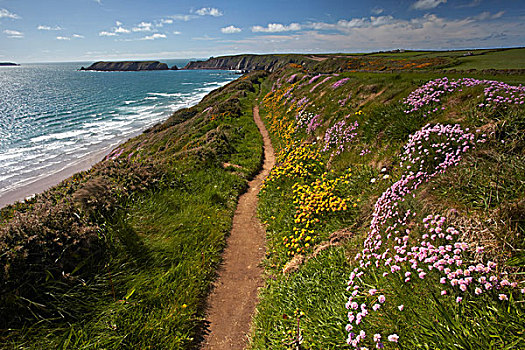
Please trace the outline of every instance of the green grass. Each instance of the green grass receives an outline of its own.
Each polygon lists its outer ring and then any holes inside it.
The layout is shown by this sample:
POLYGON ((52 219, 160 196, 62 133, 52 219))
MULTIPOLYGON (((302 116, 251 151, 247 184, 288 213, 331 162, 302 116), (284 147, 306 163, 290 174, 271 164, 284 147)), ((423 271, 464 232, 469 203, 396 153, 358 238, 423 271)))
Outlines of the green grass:
MULTIPOLYGON (((423 231, 418 223, 426 214, 447 214, 451 225, 461 228, 465 238, 487 247, 485 258, 494 260, 523 288, 524 210, 524 165, 523 108, 506 108, 490 111, 476 108, 480 89, 466 89, 442 100, 448 109, 425 117, 421 113, 405 114, 400 100, 428 80, 444 76, 438 71, 396 73, 342 73, 310 93, 311 85, 296 89, 289 101, 307 96, 312 102, 305 111, 321 115, 321 125, 312 136, 303 130, 294 134, 295 147, 308 142, 322 148, 325 130, 344 119, 360 122, 355 139, 340 156, 322 152, 318 172, 298 178, 282 178, 269 184, 260 195, 258 214, 267 228, 266 286, 262 289, 250 343, 253 349, 297 349, 297 340, 302 339, 299 349, 345 349, 347 333, 346 284, 351 271, 358 265, 355 256, 362 248, 377 198, 403 174, 399 164, 401 150, 410 135, 427 123, 456 123, 488 133, 489 141, 466 155, 460 165, 431 180, 399 206, 399 210, 410 209, 418 214, 409 224, 414 242, 421 239, 423 231), (314 225, 314 245, 325 244, 324 250, 308 259, 293 272, 281 273, 291 258, 282 240, 292 232, 298 204, 293 185, 309 185, 325 171, 331 180, 349 172, 353 173, 344 185, 333 192, 349 200, 349 210, 319 214, 320 221, 314 225), (332 234, 345 228, 350 234, 341 242, 326 246, 332 234), (351 80, 334 91, 331 84, 347 76, 351 80), (343 107, 338 101, 351 95, 343 107)), ((142 186, 134 178, 133 166, 154 164, 165 171, 156 184, 134 191, 108 210, 98 206, 91 211, 104 252, 87 273, 81 266, 60 277, 46 271, 41 284, 32 287, 45 303, 39 304, 30 299, 14 295, 14 299, 36 312, 31 321, 0 331, 1 347, 19 349, 196 349, 204 326, 204 302, 229 231, 237 197, 261 165, 262 139, 252 119, 253 101, 269 92, 278 78, 299 72, 298 68, 286 68, 264 79, 263 75, 237 81, 208 95, 199 106, 177 113, 164 124, 156 126, 124 145, 124 158, 134 152, 135 163, 128 164, 126 171, 116 165, 105 172, 114 182, 142 186)), ((473 295, 458 305, 451 294, 443 296, 437 273, 407 286, 396 274, 382 275, 384 268, 371 265, 359 282, 367 288, 378 287, 389 301, 366 321, 367 347, 375 348, 370 339, 375 332, 400 334, 399 345, 387 343, 385 348, 422 349, 501 349, 524 348, 524 311, 519 294, 510 295, 510 302, 499 302, 496 290, 477 298, 473 295), (403 313, 396 307, 402 303, 405 307, 403 313)), ((90 178, 89 173, 52 193, 56 198, 71 195, 90 178)), ((479 71, 469 76, 524 84, 525 75, 484 75, 479 71)), ((289 103, 274 110, 282 120, 295 121, 289 103)), ((512 50, 493 52, 475 51, 476 59, 519 52, 512 50)), ((438 57, 441 52, 405 52, 399 57, 438 57)), ((6 222, 18 211, 31 211, 31 203, 4 212, 6 222)), ((270 134, 277 153, 287 146, 277 133, 270 134)), ((261 105, 260 112, 268 125, 269 108, 261 105)), ((479 257, 466 252, 464 259, 475 264, 479 257)), ((463 60, 462 52, 449 52, 448 57, 463 60)), ((446 75, 451 79, 464 76, 457 72, 446 75)), ((372 299, 360 293, 359 303, 372 299)), ((317 68, 330 68, 329 64, 317 68)))
POLYGON ((267 285, 260 296, 261 300, 254 321, 254 325, 258 331, 252 339, 251 349, 291 349, 296 347, 288 345, 297 339, 297 320, 299 319, 300 334, 304 339, 302 343, 302 349, 338 349, 344 346, 346 318, 346 310, 340 306, 346 303, 344 289, 340 287, 346 283, 347 273, 350 267, 343 249, 332 249, 322 253, 319 257, 311 260, 301 268, 299 272, 289 275, 278 274, 268 280, 267 285))
MULTIPOLYGON (((247 181, 260 169, 262 156, 262 138, 253 120, 252 105, 257 92, 244 91, 239 100, 240 112, 239 116, 209 121, 193 112, 186 125, 168 120, 169 126, 159 126, 131 141, 125 146, 136 150, 138 142, 143 145, 142 155, 151 153, 150 157, 160 159, 167 173, 162 183, 142 193, 138 192, 119 204, 116 209, 100 219, 100 235, 105 247, 103 258, 94 264, 91 274, 71 273, 69 282, 51 278, 39 286, 45 305, 56 317, 35 316, 35 321, 1 331, 0 336, 2 348, 31 349, 184 349, 197 347, 203 333, 205 301, 216 272, 231 224, 238 196, 246 189, 247 181), (176 156, 182 147, 174 141, 182 132, 191 140, 205 145, 197 150, 206 149, 207 157, 203 159, 199 153, 187 153, 184 157, 176 156), (237 166, 222 166, 226 161, 237 166)), ((231 93, 232 87, 226 89, 221 98, 226 99, 231 93)))
POLYGON ((480 70, 485 69, 525 69, 525 48, 519 48, 515 49, 509 49, 500 51, 490 52, 478 55, 468 56, 461 56, 457 58, 459 65, 450 68, 454 69, 460 69, 464 70, 471 69, 476 69, 480 70))
MULTIPOLYGON (((377 198, 403 174, 399 167, 400 153, 409 136, 427 123, 461 124, 463 128, 481 129, 488 134, 488 142, 467 153, 460 164, 425 184, 397 208, 401 213, 409 209, 417 214, 408 224, 411 242, 420 242, 425 231, 418 223, 429 214, 447 214, 447 224, 462 230, 462 237, 474 246, 483 245, 487 248, 484 258, 496 261, 512 281, 519 281, 522 289, 524 214, 523 108, 511 107, 490 111, 477 108, 481 88, 464 89, 442 99, 446 109, 424 117, 422 112, 405 114, 400 99, 428 80, 443 76, 437 72, 409 72, 405 73, 343 73, 311 93, 310 86, 295 89, 292 96, 296 102, 306 95, 312 103, 305 110, 322 116, 321 125, 313 136, 299 131, 295 135, 297 144, 314 142, 323 146, 324 130, 346 117, 359 122, 356 139, 344 153, 324 162, 336 177, 350 167, 353 174, 348 184, 349 194, 359 197, 360 202, 356 209, 329 216, 315 227, 316 242, 326 245, 332 233, 344 228, 353 234, 340 246, 327 248, 314 258, 310 249, 305 263, 292 262, 282 239, 291 233, 297 203, 292 191, 294 183, 303 183, 315 179, 295 178, 271 182, 260 196, 259 215, 267 225, 267 255, 265 266, 269 277, 261 295, 252 336, 251 349, 335 349, 354 348, 346 344, 347 310, 344 306, 350 294, 345 289, 350 272, 358 266, 355 256, 361 249, 370 224, 372 211, 377 198), (348 83, 334 91, 330 87, 334 81, 349 76, 348 83), (337 102, 350 94, 352 99, 343 107, 337 102), (370 149, 370 154, 359 155, 363 149, 370 149), (284 274, 283 268, 296 267, 284 274), (358 108, 365 113, 354 115, 358 108)), ((409 285, 402 281, 405 273, 382 275, 389 267, 369 265, 359 281, 362 291, 356 298, 358 304, 365 302, 371 307, 373 300, 366 292, 375 286, 388 301, 356 330, 366 330, 367 337, 363 345, 370 349, 375 348, 372 336, 381 332, 386 349, 516 349, 525 347, 523 296, 517 291, 509 295, 510 301, 500 301, 496 290, 477 296, 471 291, 463 295, 465 301, 457 303, 455 297, 463 294, 456 288, 441 296, 444 287, 435 269, 427 272, 427 278, 421 280, 416 274, 409 285), (386 336, 395 333, 400 336, 399 344, 387 342, 386 336)), ((471 76, 520 84, 525 81, 523 76, 484 76, 482 72, 474 72, 471 76)), ((296 115, 290 108, 291 102, 282 102, 276 113, 292 123, 296 115)), ((267 92, 279 77, 290 77, 293 69, 275 74, 262 87, 267 92)), ((462 259, 475 265, 481 258, 468 250, 462 259)), ((279 149, 285 144, 275 132, 272 137, 279 149)), ((271 108, 261 108, 262 115, 267 118, 271 108)), ((464 77, 462 73, 450 73, 449 78, 464 77)), ((420 52, 421 56, 442 54, 420 52)), ((453 52, 456 57, 463 57, 461 52, 453 52)))

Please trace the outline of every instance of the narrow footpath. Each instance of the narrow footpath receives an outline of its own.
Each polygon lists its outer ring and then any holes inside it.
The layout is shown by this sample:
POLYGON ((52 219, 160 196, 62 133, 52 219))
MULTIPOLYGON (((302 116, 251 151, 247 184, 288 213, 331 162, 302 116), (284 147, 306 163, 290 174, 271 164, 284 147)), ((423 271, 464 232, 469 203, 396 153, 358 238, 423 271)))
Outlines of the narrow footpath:
POLYGON ((249 184, 247 192, 240 197, 233 220, 233 226, 223 256, 223 264, 218 272, 219 275, 208 301, 207 321, 209 325, 208 333, 203 342, 203 350, 216 350, 231 349, 240 350, 246 347, 251 324, 251 320, 257 301, 258 288, 264 286, 262 277, 263 269, 260 265, 265 253, 265 231, 256 216, 256 212, 259 192, 263 181, 269 173, 275 162, 274 152, 269 135, 259 115, 258 107, 253 107, 253 117, 264 140, 264 161, 262 170, 249 184))

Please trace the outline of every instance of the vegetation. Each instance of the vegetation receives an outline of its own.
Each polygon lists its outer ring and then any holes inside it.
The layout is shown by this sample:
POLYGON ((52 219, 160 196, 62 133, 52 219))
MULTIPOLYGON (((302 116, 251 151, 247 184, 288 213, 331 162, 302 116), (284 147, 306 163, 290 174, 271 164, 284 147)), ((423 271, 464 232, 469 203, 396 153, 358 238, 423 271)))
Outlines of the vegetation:
POLYGON ((353 73, 318 75, 292 67, 273 73, 263 86, 266 96, 261 110, 279 153, 277 165, 268 178, 260 196, 259 215, 267 226, 268 241, 266 267, 269 277, 257 310, 251 349, 337 349, 341 348, 440 349, 504 349, 525 348, 523 296, 524 200, 523 194, 525 157, 522 136, 525 92, 522 88, 495 81, 500 79, 523 84, 525 76, 500 76, 496 79, 464 79, 464 74, 449 74, 447 80, 438 72, 391 74, 353 73))
POLYGON ((4 348, 188 349, 198 347, 204 324, 204 301, 216 271, 238 197, 261 165, 262 141, 251 115, 256 98, 277 152, 277 163, 264 184, 257 210, 267 229, 266 284, 262 290, 251 337, 251 349, 342 349, 346 348, 427 349, 525 349, 524 271, 525 197, 525 96, 521 49, 465 52, 392 52, 357 55, 265 55, 259 63, 270 66, 273 73, 253 72, 209 94, 196 106, 176 112, 170 118, 113 150, 103 162, 29 201, 0 210, 0 342, 4 348), (498 67, 489 63, 495 57, 513 57, 498 67), (463 67, 479 71, 460 72, 463 67), (457 69, 443 73, 446 67, 457 69))
POLYGON ((210 94, 197 106, 179 111, 167 120, 117 148, 91 170, 77 175, 30 201, 3 209, 1 227, 2 290, 0 301, 2 329, 1 342, 6 348, 57 348, 68 349, 93 348, 117 349, 154 348, 186 348, 197 344, 203 323, 204 301, 217 267, 239 195, 260 166, 262 153, 262 140, 252 119, 252 100, 265 73, 253 73, 210 94))

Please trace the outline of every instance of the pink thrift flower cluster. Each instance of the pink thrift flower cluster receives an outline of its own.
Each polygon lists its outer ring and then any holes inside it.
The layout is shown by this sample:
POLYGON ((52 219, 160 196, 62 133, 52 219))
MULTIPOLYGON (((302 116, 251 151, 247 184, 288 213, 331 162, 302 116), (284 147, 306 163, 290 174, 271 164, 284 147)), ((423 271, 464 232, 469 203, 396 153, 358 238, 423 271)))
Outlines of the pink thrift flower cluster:
POLYGON ((318 75, 317 75, 313 77, 308 81, 308 85, 312 84, 314 82, 323 75, 320 74, 318 75))
POLYGON ((344 78, 334 83, 333 84, 331 87, 332 89, 336 89, 341 86, 345 84, 348 80, 351 80, 348 78, 344 78))
MULTIPOLYGON (((425 106, 441 102, 441 97, 447 93, 451 93, 457 90, 460 91, 464 88, 482 85, 486 86, 484 90, 485 102, 478 105, 478 107, 487 107, 505 104, 521 105, 525 103, 525 85, 514 86, 502 82, 490 80, 482 80, 471 78, 462 78, 455 80, 450 80, 446 77, 430 81, 414 91, 403 101, 408 107, 405 113, 410 113, 418 110, 425 106)), ((436 107, 427 113, 437 112, 440 109, 436 107)))
MULTIPOLYGON (((388 301, 386 296, 382 294, 375 298, 378 289, 374 288, 361 292, 360 282, 368 267, 372 265, 378 270, 383 270, 383 277, 393 274, 397 275, 407 284, 414 278, 425 279, 430 272, 437 271, 445 277, 451 290, 464 292, 475 285, 475 272, 490 273, 495 269, 493 263, 473 267, 474 271, 470 271, 471 267, 463 268, 464 253, 469 247, 467 243, 457 241, 458 231, 451 227, 443 228, 444 220, 441 216, 426 217, 423 223, 427 232, 420 242, 409 244, 411 231, 407 228, 410 218, 416 215, 409 210, 403 211, 399 205, 422 184, 460 162, 462 154, 475 147, 477 142, 484 142, 483 138, 476 140, 475 135, 457 125, 428 124, 411 136, 405 146, 401 165, 405 170, 404 174, 383 193, 375 204, 369 231, 362 251, 356 255, 359 265, 351 272, 347 289, 351 294, 346 305, 347 309, 360 310, 356 315, 353 310, 348 313, 349 323, 346 328, 350 332, 362 323, 370 312, 376 312, 388 301), (357 300, 362 302, 360 307, 357 300)), ((350 333, 347 342, 357 349, 363 337, 350 333)), ((392 342, 398 342, 398 334, 391 334, 386 338, 392 342)), ((404 311, 404 305, 398 305, 399 312, 404 311)), ((380 333, 373 339, 381 339, 380 333)), ((376 347, 383 347, 377 342, 376 347)))
POLYGON ((294 83, 296 79, 297 75, 298 74, 294 74, 290 76, 287 80, 288 83, 294 83))
POLYGON ((401 214, 398 209, 399 203, 405 201, 404 197, 414 191, 422 184, 439 174, 444 172, 449 167, 457 165, 461 159, 461 154, 475 147, 475 142, 486 142, 483 137, 476 141, 474 134, 465 131, 458 125, 449 125, 437 124, 432 127, 429 123, 410 137, 404 148, 401 165, 405 170, 405 174, 380 196, 375 205, 369 234, 365 242, 365 248, 378 249, 381 245, 381 231, 386 227, 384 233, 389 240, 398 225, 404 225, 410 213, 401 214), (386 224, 391 221, 395 221, 390 225, 386 224))
POLYGON ((295 87, 295 85, 293 85, 287 89, 283 96, 284 99, 285 97, 288 102, 293 96, 292 93, 295 87))
POLYGON ((301 98, 297 103, 298 108, 299 107, 303 107, 303 108, 309 103, 309 99, 306 97, 301 98))
POLYGON ((372 152, 367 148, 363 149, 360 153, 360 156, 366 156, 364 155, 368 154, 372 152))
POLYGON ((124 152, 124 148, 118 147, 115 149, 107 155, 104 159, 105 160, 112 159, 110 160, 115 160, 119 158, 122 154, 124 152))
POLYGON ((343 152, 347 146, 355 137, 357 135, 356 130, 359 125, 357 121, 348 125, 346 124, 346 120, 341 120, 326 130, 324 138, 325 145, 321 151, 326 152, 333 149, 332 155, 337 155, 343 152))
POLYGON ((411 176, 415 174, 416 178, 424 177, 428 175, 432 177, 441 172, 445 171, 448 167, 456 165, 461 159, 461 154, 466 152, 477 143, 484 143, 486 135, 482 134, 480 138, 476 142, 474 133, 468 132, 469 128, 463 130, 459 124, 451 125, 437 124, 433 126, 427 124, 421 129, 409 137, 408 143, 404 146, 404 152, 401 158, 402 161, 400 166, 405 168, 411 176), (424 172, 427 170, 430 171, 430 175, 424 172), (434 166, 435 162, 439 165, 434 166))
POLYGON ((342 107, 344 107, 348 101, 349 101, 352 96, 351 92, 347 97, 338 101, 339 105, 342 107))
POLYGON ((319 86, 326 82, 330 79, 331 79, 331 76, 329 76, 327 77, 320 82, 315 85, 310 89, 310 93, 311 93, 319 86))
POLYGON ((302 111, 297 114, 295 118, 296 120, 296 130, 298 131, 301 129, 306 127, 306 133, 309 134, 313 134, 317 128, 321 125, 320 122, 320 115, 302 111))

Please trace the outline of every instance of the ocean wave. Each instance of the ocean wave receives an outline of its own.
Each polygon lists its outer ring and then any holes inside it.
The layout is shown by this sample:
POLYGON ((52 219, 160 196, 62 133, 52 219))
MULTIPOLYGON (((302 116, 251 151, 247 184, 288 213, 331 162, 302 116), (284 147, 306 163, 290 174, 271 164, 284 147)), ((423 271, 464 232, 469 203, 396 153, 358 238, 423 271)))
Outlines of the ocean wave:
MULTIPOLYGON (((110 145, 115 145, 151 126, 168 118, 174 111, 196 104, 209 92, 237 78, 218 72, 210 73, 192 72, 173 77, 173 81, 152 82, 139 75, 126 75, 114 74, 115 78, 101 75, 83 75, 79 77, 76 71, 70 75, 61 74, 56 82, 55 77, 47 76, 40 77, 42 84, 35 84, 35 80, 28 81, 24 89, 15 91, 24 91, 24 96, 11 96, 7 104, 0 104, 0 113, 2 120, 0 127, 0 194, 6 189, 19 187, 71 163, 110 145)), ((13 76, 14 83, 18 77, 13 76)))
POLYGON ((163 93, 153 92, 149 92, 146 94, 154 96, 169 97, 178 97, 182 96, 182 93, 179 92, 175 93, 163 93))

